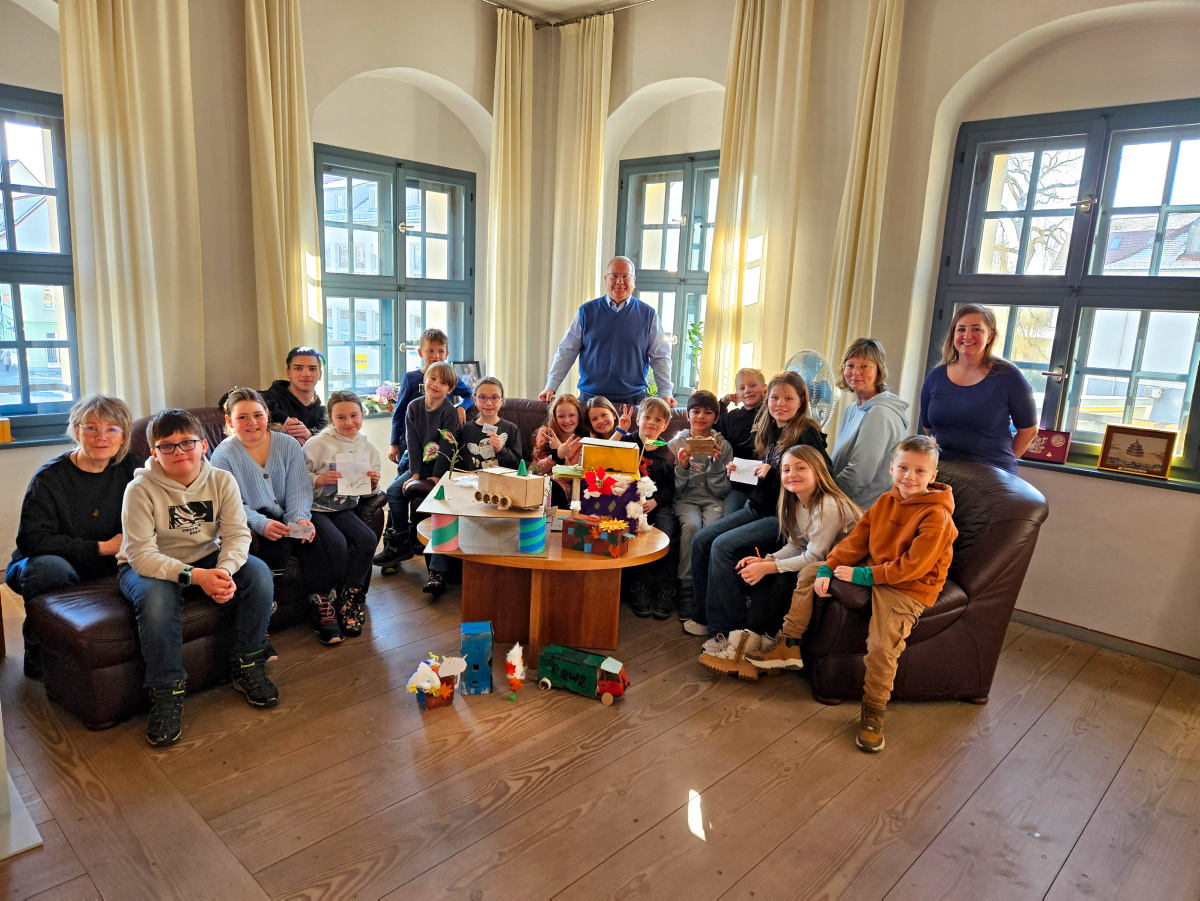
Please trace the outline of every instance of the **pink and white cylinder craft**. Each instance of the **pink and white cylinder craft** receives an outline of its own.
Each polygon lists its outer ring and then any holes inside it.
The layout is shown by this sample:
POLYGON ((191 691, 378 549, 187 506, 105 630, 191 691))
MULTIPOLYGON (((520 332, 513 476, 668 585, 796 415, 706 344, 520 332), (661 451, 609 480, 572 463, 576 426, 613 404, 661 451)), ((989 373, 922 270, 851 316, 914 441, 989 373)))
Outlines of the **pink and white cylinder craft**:
POLYGON ((432 523, 430 539, 430 547, 433 552, 445 552, 459 550, 459 517, 456 515, 432 513, 431 517, 432 523))

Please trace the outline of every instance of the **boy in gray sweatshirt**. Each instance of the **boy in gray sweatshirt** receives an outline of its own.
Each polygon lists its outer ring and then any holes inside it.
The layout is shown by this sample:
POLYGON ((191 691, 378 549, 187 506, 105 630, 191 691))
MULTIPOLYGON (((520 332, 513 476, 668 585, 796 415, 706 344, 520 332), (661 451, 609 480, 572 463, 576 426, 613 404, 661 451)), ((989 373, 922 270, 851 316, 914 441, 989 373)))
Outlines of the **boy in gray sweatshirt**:
POLYGON ((677 616, 682 622, 691 619, 694 609, 691 562, 691 548, 694 534, 723 517, 723 501, 731 489, 726 467, 733 457, 731 445, 712 429, 721 410, 715 394, 706 390, 697 390, 688 398, 687 411, 690 428, 679 433, 667 444, 676 457, 674 511, 680 526, 679 578, 681 585, 677 616), (688 438, 713 438, 715 446, 712 453, 701 457, 690 454, 687 449, 688 438))
POLYGON ((265 562, 248 554, 251 538, 238 486, 232 474, 213 468, 205 458, 207 447, 199 421, 187 411, 167 408, 152 419, 147 430, 152 456, 125 489, 122 513, 123 546, 118 555, 118 578, 122 593, 134 605, 151 704, 146 739, 156 747, 174 744, 181 737, 183 700, 187 675, 182 663, 182 594, 185 587, 196 585, 216 604, 235 604, 235 640, 231 664, 233 685, 253 706, 270 707, 278 703, 278 691, 265 674, 266 633, 273 599, 273 576, 265 562))

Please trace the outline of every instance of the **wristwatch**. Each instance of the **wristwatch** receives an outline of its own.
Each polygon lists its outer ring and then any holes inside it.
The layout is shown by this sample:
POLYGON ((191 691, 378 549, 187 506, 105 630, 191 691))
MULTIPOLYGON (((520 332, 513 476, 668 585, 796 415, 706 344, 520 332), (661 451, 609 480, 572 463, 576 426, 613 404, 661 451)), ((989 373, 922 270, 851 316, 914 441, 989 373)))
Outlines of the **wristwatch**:
POLYGON ((180 585, 189 586, 192 584, 192 573, 193 567, 187 564, 178 574, 177 580, 180 585))

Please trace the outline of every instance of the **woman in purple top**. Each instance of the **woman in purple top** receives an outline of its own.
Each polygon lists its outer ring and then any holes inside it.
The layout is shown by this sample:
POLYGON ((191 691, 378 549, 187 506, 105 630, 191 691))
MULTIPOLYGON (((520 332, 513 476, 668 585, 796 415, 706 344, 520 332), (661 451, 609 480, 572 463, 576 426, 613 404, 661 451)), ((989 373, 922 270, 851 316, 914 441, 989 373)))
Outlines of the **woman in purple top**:
POLYGON ((934 436, 941 447, 943 459, 986 463, 1016 474, 1017 460, 1025 451, 1037 433, 1037 412, 1031 386, 1016 366, 992 353, 996 336, 996 320, 991 310, 975 304, 966 304, 954 314, 944 346, 942 364, 929 373, 922 388, 920 422, 923 429, 934 436))

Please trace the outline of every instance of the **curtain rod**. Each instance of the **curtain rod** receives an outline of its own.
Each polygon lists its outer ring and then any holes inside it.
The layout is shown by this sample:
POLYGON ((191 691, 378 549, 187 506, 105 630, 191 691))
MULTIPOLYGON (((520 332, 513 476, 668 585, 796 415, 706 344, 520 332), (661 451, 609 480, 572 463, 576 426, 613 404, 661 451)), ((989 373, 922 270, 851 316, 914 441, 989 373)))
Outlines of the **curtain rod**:
POLYGON ((531 15, 496 2, 492 0, 481 0, 485 3, 501 9, 505 9, 530 19, 535 23, 535 30, 547 27, 560 27, 582 21, 595 15, 600 15, 622 11, 653 2, 655 0, 638 0, 623 6, 597 13, 581 16, 561 22, 554 23, 543 20, 531 15))

